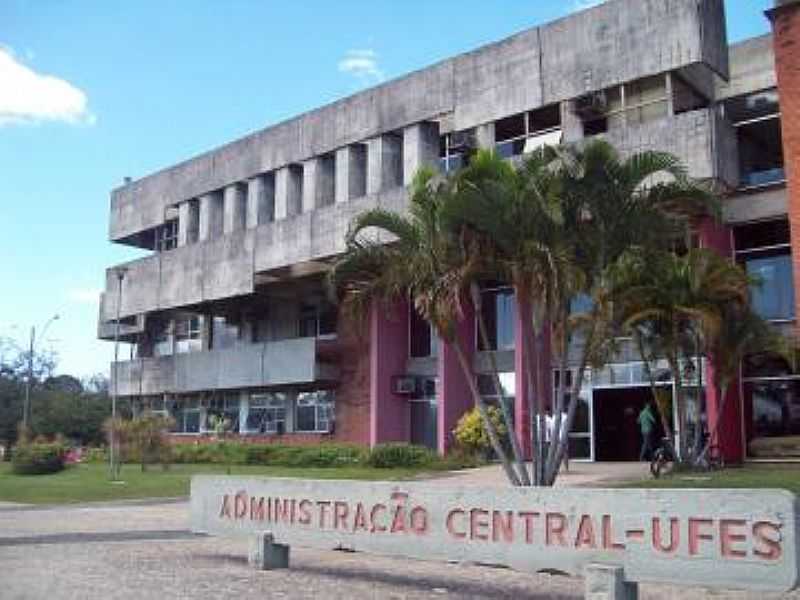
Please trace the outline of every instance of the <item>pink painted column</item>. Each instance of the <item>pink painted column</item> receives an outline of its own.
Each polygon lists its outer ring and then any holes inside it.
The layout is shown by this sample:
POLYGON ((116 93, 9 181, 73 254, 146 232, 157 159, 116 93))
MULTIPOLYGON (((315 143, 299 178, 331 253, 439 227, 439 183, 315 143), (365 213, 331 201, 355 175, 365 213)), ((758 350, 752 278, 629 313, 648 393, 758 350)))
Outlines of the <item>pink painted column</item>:
POLYGON ((407 302, 398 302, 391 304, 376 303, 371 310, 370 319, 370 447, 387 442, 410 442, 410 408, 407 397, 395 395, 392 390, 392 381, 394 377, 404 375, 408 356, 409 314, 407 302))
MULTIPOLYGON (((453 345, 440 341, 438 368, 437 445, 439 453, 444 456, 452 446, 454 441, 452 432, 455 428, 460 417, 472 408, 474 404, 467 381, 459 362, 453 345)), ((466 311, 464 319, 458 324, 456 334, 471 366, 475 350, 476 333, 474 312, 471 308, 466 311)))
MULTIPOLYGON (((724 413, 720 414, 722 399, 718 397, 713 383, 714 373, 714 356, 707 356, 707 372, 705 376, 705 388, 707 423, 709 432, 714 429, 719 419, 719 425, 718 432, 715 440, 725 461, 729 463, 741 462, 744 457, 744 441, 742 437, 742 404, 739 394, 740 385, 738 379, 732 382, 727 393, 728 398, 724 408, 724 413)), ((723 225, 717 224, 710 219, 706 219, 697 227, 702 247, 714 250, 727 257, 732 257, 731 239, 730 230, 723 225)))

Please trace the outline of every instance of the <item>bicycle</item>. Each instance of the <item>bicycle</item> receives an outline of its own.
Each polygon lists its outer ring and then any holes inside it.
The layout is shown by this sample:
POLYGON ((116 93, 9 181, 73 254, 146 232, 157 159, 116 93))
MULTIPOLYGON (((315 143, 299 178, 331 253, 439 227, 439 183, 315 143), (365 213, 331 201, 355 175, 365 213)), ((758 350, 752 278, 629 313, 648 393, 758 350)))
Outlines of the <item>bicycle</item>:
POLYGON ((670 439, 667 437, 663 437, 661 445, 654 452, 650 464, 650 471, 653 477, 657 479, 662 475, 666 475, 672 472, 677 461, 677 458, 670 439))

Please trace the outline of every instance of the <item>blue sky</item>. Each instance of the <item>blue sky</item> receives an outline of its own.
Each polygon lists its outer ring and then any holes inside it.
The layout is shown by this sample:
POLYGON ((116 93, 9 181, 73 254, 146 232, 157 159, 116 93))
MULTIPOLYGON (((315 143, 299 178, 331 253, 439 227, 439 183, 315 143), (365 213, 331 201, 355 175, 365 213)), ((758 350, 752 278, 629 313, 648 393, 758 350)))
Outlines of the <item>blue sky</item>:
MULTIPOLYGON (((126 176, 137 178, 285 118, 458 53, 561 16, 588 2, 580 0, 348 0, 336 2, 141 0, 129 3, 58 0, 1 0, 0 11, 0 336, 26 341, 31 325, 41 326, 54 313, 61 315, 41 342, 59 353, 59 370, 81 376, 107 371, 113 344, 95 341, 97 300, 106 266, 138 256, 138 252, 107 242, 108 192, 126 176)), ((771 0, 728 0, 729 37, 734 41, 769 31, 763 13, 771 0)))

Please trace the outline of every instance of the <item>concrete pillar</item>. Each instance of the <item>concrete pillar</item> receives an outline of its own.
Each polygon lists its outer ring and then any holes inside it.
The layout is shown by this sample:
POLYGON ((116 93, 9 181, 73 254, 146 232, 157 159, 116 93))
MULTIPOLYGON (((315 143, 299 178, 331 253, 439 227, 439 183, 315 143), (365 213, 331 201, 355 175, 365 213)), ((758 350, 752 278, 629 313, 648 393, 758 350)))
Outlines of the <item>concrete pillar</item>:
POLYGON ((277 170, 275 176, 275 220, 283 219, 300 213, 302 206, 302 190, 303 186, 302 177, 302 168, 298 165, 290 165, 277 170))
MULTIPOLYGON (((439 347, 437 401, 437 445, 439 453, 443 455, 447 453, 454 443, 452 432, 456 427, 458 421, 463 414, 472 409, 474 402, 466 377, 458 360, 456 351, 453 345, 440 340, 439 347)), ((471 308, 467 308, 463 319, 456 327, 456 336, 466 354, 468 361, 471 367, 475 350, 476 333, 474 312, 471 308)), ((470 377, 475 377, 471 372, 470 377)))
POLYGON ((370 316, 370 446, 386 442, 408 442, 410 438, 410 407, 405 397, 395 395, 392 390, 393 377, 404 375, 408 356, 408 306, 406 302, 399 302, 392 305, 374 304, 370 316))
POLYGON ((179 212, 178 235, 178 246, 185 246, 196 242, 197 240, 199 225, 199 209, 197 200, 189 200, 181 203, 178 208, 179 212))
MULTIPOLYGON (((707 427, 710 433, 719 421, 717 437, 714 441, 726 463, 741 463, 745 455, 745 443, 742 430, 742 404, 740 392, 739 378, 732 381, 727 393, 728 397, 724 407, 724 413, 719 412, 722 405, 722 398, 718 396, 714 384, 716 356, 710 354, 706 359, 707 368, 704 377, 706 404, 707 427)), ((699 227, 700 243, 702 247, 714 250, 726 257, 732 257, 731 235, 728 228, 707 218, 699 227)))
POLYGON ((375 194, 387 189, 398 186, 402 184, 402 139, 398 136, 389 134, 371 139, 367 142, 367 194, 375 194))
POLYGON ((364 196, 366 192, 367 166, 367 147, 363 144, 354 144, 337 150, 335 162, 335 203, 341 203, 364 196))
POLYGON ((320 160, 316 157, 304 161, 302 165, 302 175, 303 179, 302 188, 302 212, 309 212, 314 210, 317 206, 317 191, 318 176, 320 168, 320 160))
POLYGON ((583 124, 581 120, 573 111, 571 101, 563 101, 560 106, 561 114, 561 120, 563 135, 563 143, 571 143, 579 141, 584 138, 583 128, 583 124))
POLYGON ((198 237, 199 241, 206 241, 218 238, 222 235, 223 231, 222 199, 219 192, 211 192, 200 197, 199 202, 199 226, 198 237))
POLYGON ((423 122, 406 127, 403 132, 403 185, 407 186, 411 184, 416 173, 423 166, 435 167, 439 158, 439 133, 438 124, 423 122))
POLYGON ((246 392, 240 392, 239 422, 239 434, 247 434, 247 422, 249 415, 249 394, 246 392))
POLYGON ((495 126, 494 122, 483 124, 478 126, 475 130, 476 142, 479 149, 494 149, 495 145, 495 126))
POLYGON ((247 203, 246 228, 250 229, 272 221, 274 217, 275 189, 275 179, 274 174, 259 175, 249 180, 247 184, 247 203))
POLYGON ((767 13, 772 23, 777 81, 780 99, 783 152, 787 180, 788 202, 788 215, 791 233, 793 271, 796 307, 795 306, 796 324, 800 324, 800 68, 800 0, 777 0, 774 8, 767 13))
POLYGON ((223 234, 227 235, 245 228, 246 204, 246 192, 244 186, 238 183, 225 187, 223 194, 223 234))

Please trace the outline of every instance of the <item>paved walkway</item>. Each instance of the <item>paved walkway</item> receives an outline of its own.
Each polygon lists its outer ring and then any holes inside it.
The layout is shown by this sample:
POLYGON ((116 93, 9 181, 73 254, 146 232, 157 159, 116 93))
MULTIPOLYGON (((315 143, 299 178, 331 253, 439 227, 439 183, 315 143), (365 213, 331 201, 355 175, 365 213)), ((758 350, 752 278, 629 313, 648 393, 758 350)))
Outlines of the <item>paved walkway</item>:
MULTIPOLYGON (((216 598, 346 599, 351 600, 512 598, 516 600, 553 599, 582 599, 583 585, 580 579, 540 574, 532 575, 474 565, 431 562, 292 547, 291 570, 256 572, 246 564, 247 542, 197 536, 189 533, 188 506, 185 501, 112 503, 54 508, 7 506, 0 508, 0 599, 65 599, 216 598)), ((726 598, 748 600, 769 600, 782 597, 800 600, 800 595, 777 595, 710 592, 660 586, 642 586, 641 597, 646 600, 699 600, 705 598, 726 598)), ((642 465, 575 465, 561 484, 597 485, 607 480, 641 476, 642 465)), ((495 466, 447 476, 442 482, 488 486, 503 475, 495 466)))

